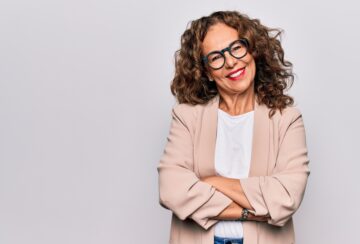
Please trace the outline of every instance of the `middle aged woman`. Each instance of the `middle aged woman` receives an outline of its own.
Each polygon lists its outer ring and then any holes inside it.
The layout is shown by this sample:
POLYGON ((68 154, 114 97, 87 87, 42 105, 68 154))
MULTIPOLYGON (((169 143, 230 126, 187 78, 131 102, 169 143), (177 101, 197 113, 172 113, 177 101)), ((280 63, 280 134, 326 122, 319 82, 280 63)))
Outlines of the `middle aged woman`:
POLYGON ((164 153, 158 165, 160 204, 173 212, 169 244, 223 244, 227 243, 264 244, 286 244, 295 243, 295 237, 292 216, 298 208, 303 198, 309 173, 304 124, 300 110, 293 106, 294 100, 283 92, 293 83, 292 64, 284 59, 284 52, 278 39, 281 31, 264 26, 260 22, 236 11, 220 11, 194 21, 181 37, 181 47, 176 56, 176 72, 170 89, 180 103, 173 107, 171 127, 164 153))

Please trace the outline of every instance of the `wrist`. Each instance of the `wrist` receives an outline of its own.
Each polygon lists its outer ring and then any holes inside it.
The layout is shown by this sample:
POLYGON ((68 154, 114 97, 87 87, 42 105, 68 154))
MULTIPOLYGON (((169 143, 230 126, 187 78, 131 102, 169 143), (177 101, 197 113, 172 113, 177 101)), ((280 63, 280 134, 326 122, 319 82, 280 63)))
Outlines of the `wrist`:
POLYGON ((245 221, 248 220, 249 215, 250 213, 248 209, 244 208, 242 208, 242 210, 240 218, 237 220, 241 221, 245 221))

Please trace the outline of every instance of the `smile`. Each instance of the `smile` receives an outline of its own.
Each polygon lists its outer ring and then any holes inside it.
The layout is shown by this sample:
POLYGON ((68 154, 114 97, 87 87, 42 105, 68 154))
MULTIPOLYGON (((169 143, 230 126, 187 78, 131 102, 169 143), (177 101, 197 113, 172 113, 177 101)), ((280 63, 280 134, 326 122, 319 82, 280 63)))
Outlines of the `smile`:
POLYGON ((245 74, 245 67, 241 69, 238 69, 240 70, 234 72, 227 76, 228 79, 229 77, 229 79, 234 81, 239 79, 243 77, 245 74))

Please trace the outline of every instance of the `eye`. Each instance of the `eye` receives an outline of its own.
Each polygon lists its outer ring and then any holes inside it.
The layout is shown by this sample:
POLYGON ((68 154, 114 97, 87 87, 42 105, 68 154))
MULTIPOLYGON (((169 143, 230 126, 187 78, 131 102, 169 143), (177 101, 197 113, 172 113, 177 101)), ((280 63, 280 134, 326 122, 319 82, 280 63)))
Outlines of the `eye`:
POLYGON ((232 50, 235 51, 236 51, 242 48, 242 46, 241 45, 237 45, 233 47, 232 50))
POLYGON ((212 62, 222 58, 222 56, 220 55, 214 55, 216 56, 212 56, 210 60, 212 61, 212 62))

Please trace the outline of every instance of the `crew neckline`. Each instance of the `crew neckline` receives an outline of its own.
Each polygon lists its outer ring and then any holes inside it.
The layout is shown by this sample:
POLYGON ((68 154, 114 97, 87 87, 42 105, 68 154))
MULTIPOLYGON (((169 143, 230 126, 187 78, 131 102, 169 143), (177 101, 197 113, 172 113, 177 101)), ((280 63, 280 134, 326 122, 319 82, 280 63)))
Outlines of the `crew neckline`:
POLYGON ((219 108, 218 107, 218 111, 224 115, 230 118, 236 119, 237 118, 247 117, 248 116, 252 114, 253 112, 254 114, 254 110, 241 114, 237 115, 231 115, 228 113, 219 108))

